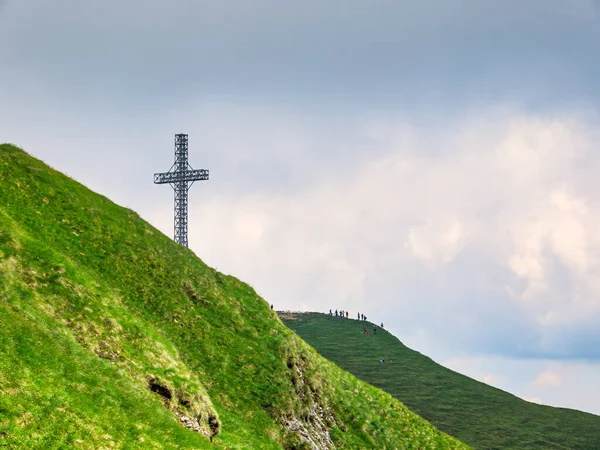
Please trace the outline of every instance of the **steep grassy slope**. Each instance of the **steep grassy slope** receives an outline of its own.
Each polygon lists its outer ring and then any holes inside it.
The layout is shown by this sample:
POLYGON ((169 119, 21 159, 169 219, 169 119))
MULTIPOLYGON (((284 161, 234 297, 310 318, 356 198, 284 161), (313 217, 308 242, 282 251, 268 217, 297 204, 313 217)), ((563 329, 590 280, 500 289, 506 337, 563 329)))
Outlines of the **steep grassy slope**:
POLYGON ((134 212, 117 206, 10 145, 0 145, 0 448, 310 448, 309 438, 320 447, 355 448, 466 448, 462 444, 437 430, 387 394, 360 381, 324 359, 287 328, 247 284, 217 272, 139 218, 134 212))
MULTIPOLYGON (((318 313, 295 313, 291 315, 282 314, 283 321, 324 356, 363 380, 388 392, 442 430, 479 449, 600 449, 600 417, 578 411, 532 404, 503 391, 489 386, 447 369, 421 354, 406 347, 395 337, 386 331, 379 329, 376 334, 365 335, 361 333, 366 323, 353 320, 340 320, 318 313), (387 364, 379 364, 380 359, 388 360, 387 364)), ((372 331, 374 325, 366 322, 367 329, 372 331)))

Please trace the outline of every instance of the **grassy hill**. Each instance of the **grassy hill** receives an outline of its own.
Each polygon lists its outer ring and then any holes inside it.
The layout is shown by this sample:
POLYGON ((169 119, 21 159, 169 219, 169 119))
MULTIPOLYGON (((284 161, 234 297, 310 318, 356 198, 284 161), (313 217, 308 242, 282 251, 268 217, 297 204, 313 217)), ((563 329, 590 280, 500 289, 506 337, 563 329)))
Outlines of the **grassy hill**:
POLYGON ((76 448, 96 449, 141 448, 211 448, 294 449, 311 448, 310 440, 319 448, 468 448, 413 413, 388 394, 370 386, 327 361, 286 328, 250 286, 210 268, 186 248, 179 246, 128 210, 118 206, 12 146, 0 144, 0 447, 33 449, 76 448))
POLYGON ((322 355, 359 378, 390 393, 411 409, 434 424, 440 429, 477 449, 600 449, 600 417, 574 410, 538 405, 524 401, 510 394, 452 371, 436 363, 429 358, 404 346, 398 339, 386 331, 379 329, 376 334, 365 335, 361 333, 365 325, 372 332, 373 324, 350 319, 337 319, 318 313, 281 314, 284 323, 295 331, 322 355), (386 359, 388 363, 380 364, 379 359, 386 359))

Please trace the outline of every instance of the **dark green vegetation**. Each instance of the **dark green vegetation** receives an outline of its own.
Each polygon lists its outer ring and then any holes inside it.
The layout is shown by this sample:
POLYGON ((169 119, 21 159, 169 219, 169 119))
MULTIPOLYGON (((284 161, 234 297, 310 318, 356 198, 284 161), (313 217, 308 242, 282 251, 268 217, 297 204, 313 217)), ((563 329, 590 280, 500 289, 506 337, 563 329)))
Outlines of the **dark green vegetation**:
POLYGON ((0 448, 310 448, 302 434, 325 446, 332 440, 338 448, 467 448, 414 414, 389 395, 355 378, 320 356, 282 324, 267 304, 247 284, 211 269, 186 248, 181 247, 139 218, 134 212, 118 206, 55 171, 11 145, 0 145, 0 448))
POLYGON ((359 378, 390 393, 411 409, 434 424, 440 429, 478 449, 600 449, 600 416, 567 409, 544 406, 526 402, 510 394, 447 369, 421 354, 406 347, 395 337, 386 331, 378 328, 377 335, 360 333, 365 326, 372 331, 373 324, 351 320, 341 320, 317 313, 295 313, 291 315, 282 314, 283 323, 293 329, 322 355, 359 378), (387 359, 387 364, 380 364, 378 359, 387 359))

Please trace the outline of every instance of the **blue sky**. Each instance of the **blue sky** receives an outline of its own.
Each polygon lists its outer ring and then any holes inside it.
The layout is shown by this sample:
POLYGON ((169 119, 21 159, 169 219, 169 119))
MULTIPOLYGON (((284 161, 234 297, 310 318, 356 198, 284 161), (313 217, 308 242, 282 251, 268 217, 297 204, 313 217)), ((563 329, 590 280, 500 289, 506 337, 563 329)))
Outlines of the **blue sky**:
POLYGON ((192 187, 190 209, 190 247, 206 262, 247 282, 279 309, 310 310, 347 309, 384 324, 406 343, 449 367, 533 401, 600 413, 600 330, 600 193, 600 113, 600 9, 597 1, 583 0, 471 1, 323 1, 283 2, 271 0, 236 1, 104 2, 93 5, 68 0, 4 1, 0 3, 0 105, 0 140, 14 143, 99 192, 136 211, 168 235, 172 235, 172 193, 168 187, 152 185, 152 173, 168 170, 173 160, 173 133, 189 133, 191 165, 211 169, 211 180, 192 187))

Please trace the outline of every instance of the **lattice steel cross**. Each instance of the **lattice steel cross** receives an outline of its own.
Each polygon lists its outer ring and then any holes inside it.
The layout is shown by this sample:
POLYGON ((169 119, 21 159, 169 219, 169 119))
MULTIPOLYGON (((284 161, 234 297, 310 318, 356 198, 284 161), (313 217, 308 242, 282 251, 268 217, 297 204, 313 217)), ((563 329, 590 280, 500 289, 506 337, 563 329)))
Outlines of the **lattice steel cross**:
POLYGON ((209 180, 209 171, 204 169, 194 170, 188 163, 188 134, 175 134, 175 162, 168 172, 154 174, 154 184, 170 184, 174 191, 174 240, 180 244, 188 247, 188 191, 195 181, 209 180))

